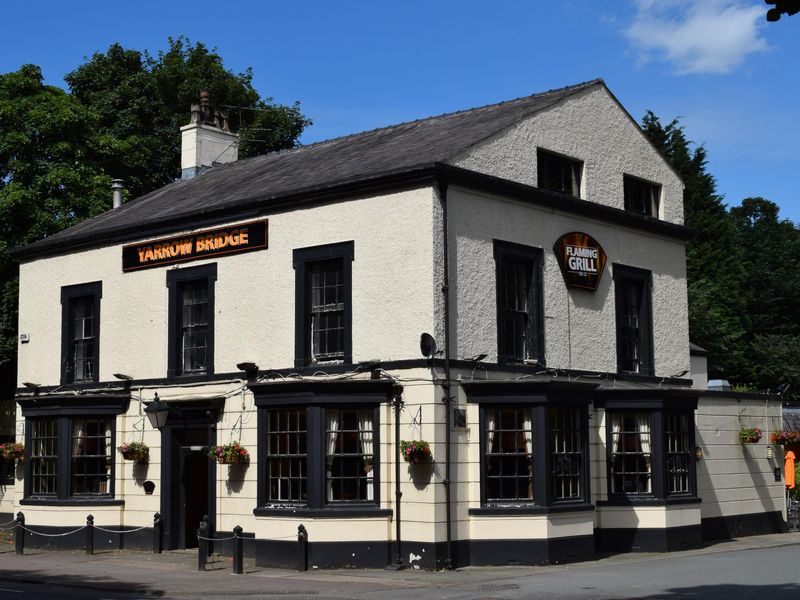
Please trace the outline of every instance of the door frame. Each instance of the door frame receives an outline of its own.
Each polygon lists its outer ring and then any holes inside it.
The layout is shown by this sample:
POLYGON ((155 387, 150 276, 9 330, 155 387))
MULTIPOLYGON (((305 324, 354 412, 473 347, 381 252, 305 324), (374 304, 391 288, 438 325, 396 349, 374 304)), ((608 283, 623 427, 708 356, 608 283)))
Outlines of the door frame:
MULTIPOLYGON (((186 545, 185 516, 183 512, 183 490, 181 482, 183 467, 183 454, 177 436, 178 432, 188 429, 207 429, 208 446, 216 445, 216 428, 220 402, 211 402, 205 401, 201 403, 181 403, 180 407, 171 407, 168 420, 161 433, 161 484, 160 505, 163 521, 164 548, 169 550, 184 549, 186 545)), ((216 509, 216 463, 208 460, 208 480, 207 493, 208 499, 209 535, 215 531, 216 509)))

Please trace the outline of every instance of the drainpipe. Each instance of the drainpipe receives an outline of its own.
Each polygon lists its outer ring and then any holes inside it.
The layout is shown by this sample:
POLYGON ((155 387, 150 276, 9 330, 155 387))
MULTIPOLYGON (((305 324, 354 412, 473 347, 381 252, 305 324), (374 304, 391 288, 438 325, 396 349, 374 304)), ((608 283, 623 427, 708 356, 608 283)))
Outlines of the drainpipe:
POLYGON ((446 409, 445 424, 445 474, 443 483, 445 491, 446 515, 446 534, 447 556, 445 563, 445 568, 454 569, 453 553, 451 499, 451 371, 450 362, 451 350, 450 339, 449 276, 448 229, 447 196, 448 182, 440 179, 437 183, 442 211, 443 267, 443 280, 442 291, 444 306, 444 327, 445 333, 444 366, 445 374, 442 386, 444 396, 443 401, 446 409))
POLYGON ((112 197, 113 197, 112 208, 116 209, 122 206, 123 202, 123 190, 125 189, 124 180, 118 179, 114 179, 111 181, 112 197))

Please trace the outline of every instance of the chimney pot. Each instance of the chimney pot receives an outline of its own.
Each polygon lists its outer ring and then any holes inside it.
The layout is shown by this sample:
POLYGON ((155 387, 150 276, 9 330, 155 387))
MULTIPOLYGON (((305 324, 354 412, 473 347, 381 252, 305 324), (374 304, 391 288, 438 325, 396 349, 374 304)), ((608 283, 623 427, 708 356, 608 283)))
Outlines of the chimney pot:
POLYGON ((123 191, 125 188, 125 184, 124 180, 118 179, 114 179, 111 181, 112 197, 113 197, 112 208, 116 209, 122 206, 123 202, 123 191))

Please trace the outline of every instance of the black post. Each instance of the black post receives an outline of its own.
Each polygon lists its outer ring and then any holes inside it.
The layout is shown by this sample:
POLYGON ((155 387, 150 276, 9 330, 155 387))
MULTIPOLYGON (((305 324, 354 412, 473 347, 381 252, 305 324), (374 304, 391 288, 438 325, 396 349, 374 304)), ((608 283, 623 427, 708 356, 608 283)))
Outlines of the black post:
POLYGON ((25 519, 24 515, 21 511, 17 513, 15 535, 16 555, 23 555, 24 551, 25 535, 25 519))
POLYGON ((237 525, 233 530, 235 538, 234 540, 233 557, 233 570, 234 574, 243 574, 243 540, 241 536, 243 531, 242 527, 237 525))
POLYGON ((86 526, 86 540, 85 549, 87 555, 93 555, 94 529, 94 517, 90 513, 87 517, 86 526))
POLYGON ((198 571, 205 571, 208 554, 207 551, 208 524, 209 519, 207 515, 205 515, 200 522, 197 534, 198 538, 198 571))
POLYGON ((154 515, 153 530, 153 553, 162 553, 163 549, 163 520, 160 513, 156 512, 154 515))
POLYGON ((304 525, 300 524, 298 527, 298 571, 303 572, 308 570, 308 534, 304 525))
POLYGON ((402 386, 396 385, 393 391, 394 425, 395 447, 394 459, 395 465, 395 521, 396 529, 395 533, 396 539, 396 555, 393 561, 385 568, 388 570, 400 570, 405 568, 402 558, 401 515, 401 502, 402 494, 400 480, 400 465, 401 461, 400 446, 400 416, 403 406, 402 394, 403 390, 402 386))

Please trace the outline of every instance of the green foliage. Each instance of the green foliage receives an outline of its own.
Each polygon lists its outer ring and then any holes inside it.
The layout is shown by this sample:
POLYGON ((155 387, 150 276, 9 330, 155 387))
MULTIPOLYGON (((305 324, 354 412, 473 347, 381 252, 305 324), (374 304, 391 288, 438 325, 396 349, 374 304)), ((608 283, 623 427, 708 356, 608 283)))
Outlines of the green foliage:
POLYGON ((273 104, 271 98, 262 98, 252 85, 252 70, 237 74, 225 69, 221 57, 201 43, 192 44, 187 38, 169 39, 169 48, 155 55, 122 48, 119 44, 112 45, 106 53, 97 53, 87 62, 64 77, 74 97, 98 115, 97 131, 104 149, 102 168, 109 175, 125 179, 131 196, 136 197, 167 184, 180 173, 180 127, 188 123, 190 104, 198 102, 200 91, 208 91, 215 106, 245 107, 231 109, 231 130, 241 132, 240 157, 244 158, 294 146, 303 130, 311 122, 301 114, 297 103, 291 107, 273 104))
POLYGON ((685 224, 698 234, 686 245, 690 336, 692 341, 709 351, 709 373, 711 377, 724 377, 738 383, 745 366, 744 340, 749 327, 745 300, 739 292, 746 275, 742 265, 742 248, 737 244, 734 228, 716 188, 714 178, 706 171, 707 159, 705 147, 692 147, 677 119, 665 125, 649 110, 642 121, 643 131, 670 162, 685 184, 684 197, 685 224))

